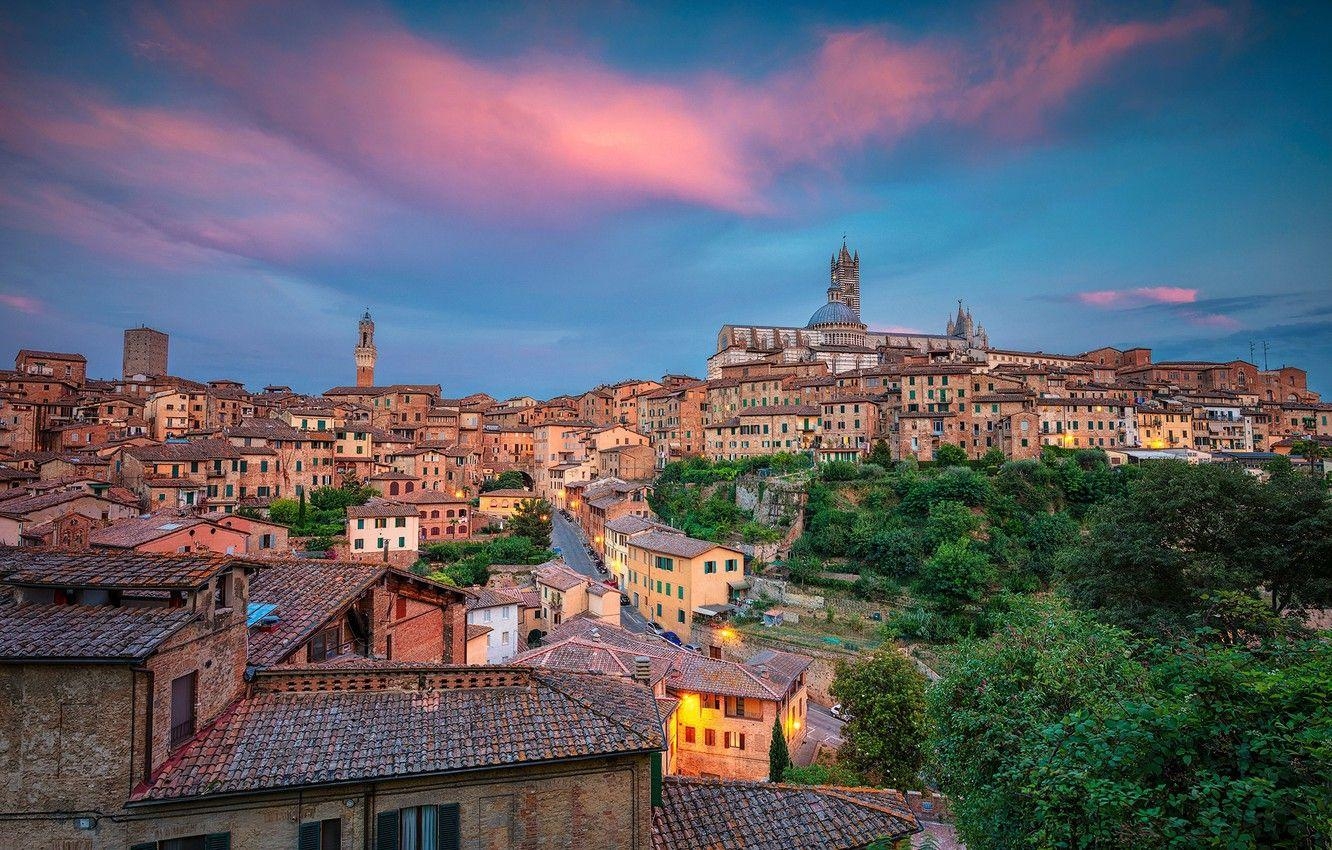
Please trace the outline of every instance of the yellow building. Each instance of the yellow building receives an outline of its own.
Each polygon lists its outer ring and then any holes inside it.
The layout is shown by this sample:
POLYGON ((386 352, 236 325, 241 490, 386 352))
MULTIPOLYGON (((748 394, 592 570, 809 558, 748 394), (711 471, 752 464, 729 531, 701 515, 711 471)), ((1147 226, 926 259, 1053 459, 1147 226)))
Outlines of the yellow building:
POLYGON ((519 503, 538 498, 534 491, 511 489, 502 489, 483 493, 479 497, 479 506, 478 511, 483 514, 507 519, 513 516, 517 511, 519 503))
POLYGON ((744 583, 744 554, 738 550, 690 537, 681 532, 655 524, 653 528, 629 535, 624 543, 626 582, 623 587, 637 610, 646 618, 669 630, 689 629, 692 613, 711 614, 704 608, 728 604, 732 587, 744 583))

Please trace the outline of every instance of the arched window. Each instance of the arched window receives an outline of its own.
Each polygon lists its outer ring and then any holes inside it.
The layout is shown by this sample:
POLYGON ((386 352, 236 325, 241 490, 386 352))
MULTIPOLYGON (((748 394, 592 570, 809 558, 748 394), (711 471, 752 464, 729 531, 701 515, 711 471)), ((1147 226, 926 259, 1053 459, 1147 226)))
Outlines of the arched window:
POLYGON ((395 481, 391 483, 389 489, 390 495, 399 495, 399 484, 395 481))
POLYGON ((445 516, 451 518, 456 516, 456 513, 454 509, 448 509, 445 516))
POLYGON ((430 518, 440 518, 440 511, 437 509, 431 511, 430 518))

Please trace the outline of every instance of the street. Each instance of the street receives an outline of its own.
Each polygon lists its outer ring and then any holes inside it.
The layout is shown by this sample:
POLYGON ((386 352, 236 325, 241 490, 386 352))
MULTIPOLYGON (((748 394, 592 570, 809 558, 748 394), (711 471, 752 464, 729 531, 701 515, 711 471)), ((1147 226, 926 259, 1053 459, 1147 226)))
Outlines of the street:
MULTIPOLYGON (((552 546, 560 549, 560 555, 571 568, 597 581, 603 581, 605 577, 600 574, 587 550, 584 534, 577 524, 567 519, 557 510, 552 514, 552 546)), ((645 619, 629 606, 621 604, 621 626, 631 632, 642 634, 648 632, 648 625, 645 619)))
POLYGON ((793 762, 801 767, 813 763, 819 743, 835 749, 842 743, 841 733, 843 722, 832 716, 826 707, 810 701, 807 705, 806 721, 807 728, 805 737, 801 744, 792 755, 793 762))

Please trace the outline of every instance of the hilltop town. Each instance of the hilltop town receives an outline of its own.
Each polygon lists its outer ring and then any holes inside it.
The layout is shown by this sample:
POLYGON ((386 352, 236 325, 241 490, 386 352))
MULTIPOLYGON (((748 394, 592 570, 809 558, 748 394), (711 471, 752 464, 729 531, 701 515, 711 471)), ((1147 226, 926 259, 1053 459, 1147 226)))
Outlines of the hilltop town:
MULTIPOLYGON (((371 312, 356 321, 347 384, 321 390, 172 375, 169 334, 145 326, 125 330, 121 374, 96 378, 81 353, 21 349, 0 382, 0 658, 4 662, 11 782, 0 805, 47 845, 73 847, 402 847, 866 847, 878 842, 956 842, 943 799, 909 775, 900 789, 859 761, 853 787, 832 770, 853 713, 844 667, 873 643, 932 681, 940 678, 936 656, 885 640, 882 615, 907 593, 937 628, 997 616, 1003 575, 977 579, 968 596, 911 581, 946 551, 959 558, 1030 530, 982 498, 932 496, 916 524, 959 529, 903 556, 912 563, 900 576, 869 510, 906 535, 910 494, 922 475, 960 469, 977 476, 1048 469, 1088 478, 1081 496, 1061 480, 1060 504, 1022 510, 1086 521, 1090 505, 1122 494, 1116 472, 1171 461, 1265 483, 1273 475, 1321 476, 1332 453, 1332 413, 1296 365, 1154 360, 1150 347, 1058 353, 1001 349, 961 302, 938 334, 875 331, 861 318, 860 257, 844 244, 830 260, 826 297, 803 327, 723 325, 700 377, 623 378, 570 396, 497 398, 441 383, 403 385, 380 373, 371 312)), ((912 644, 948 643, 922 627, 912 644)))

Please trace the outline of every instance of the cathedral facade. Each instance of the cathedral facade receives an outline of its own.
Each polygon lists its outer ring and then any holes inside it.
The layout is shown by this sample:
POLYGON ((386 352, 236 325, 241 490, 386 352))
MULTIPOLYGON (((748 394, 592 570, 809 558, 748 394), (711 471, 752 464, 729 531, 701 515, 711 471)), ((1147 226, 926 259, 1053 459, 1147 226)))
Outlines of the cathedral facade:
POLYGON ((723 366, 756 362, 785 363, 820 361, 826 363, 830 372, 839 373, 878 365, 887 351, 910 349, 923 352, 955 352, 963 356, 971 356, 990 346, 983 328, 959 302, 957 315, 948 319, 943 335, 870 330, 860 316, 860 262, 858 252, 850 252, 844 240, 840 252, 830 259, 830 280, 826 293, 826 302, 816 310, 804 327, 724 325, 718 333, 716 351, 708 360, 708 377, 720 377, 723 366))

